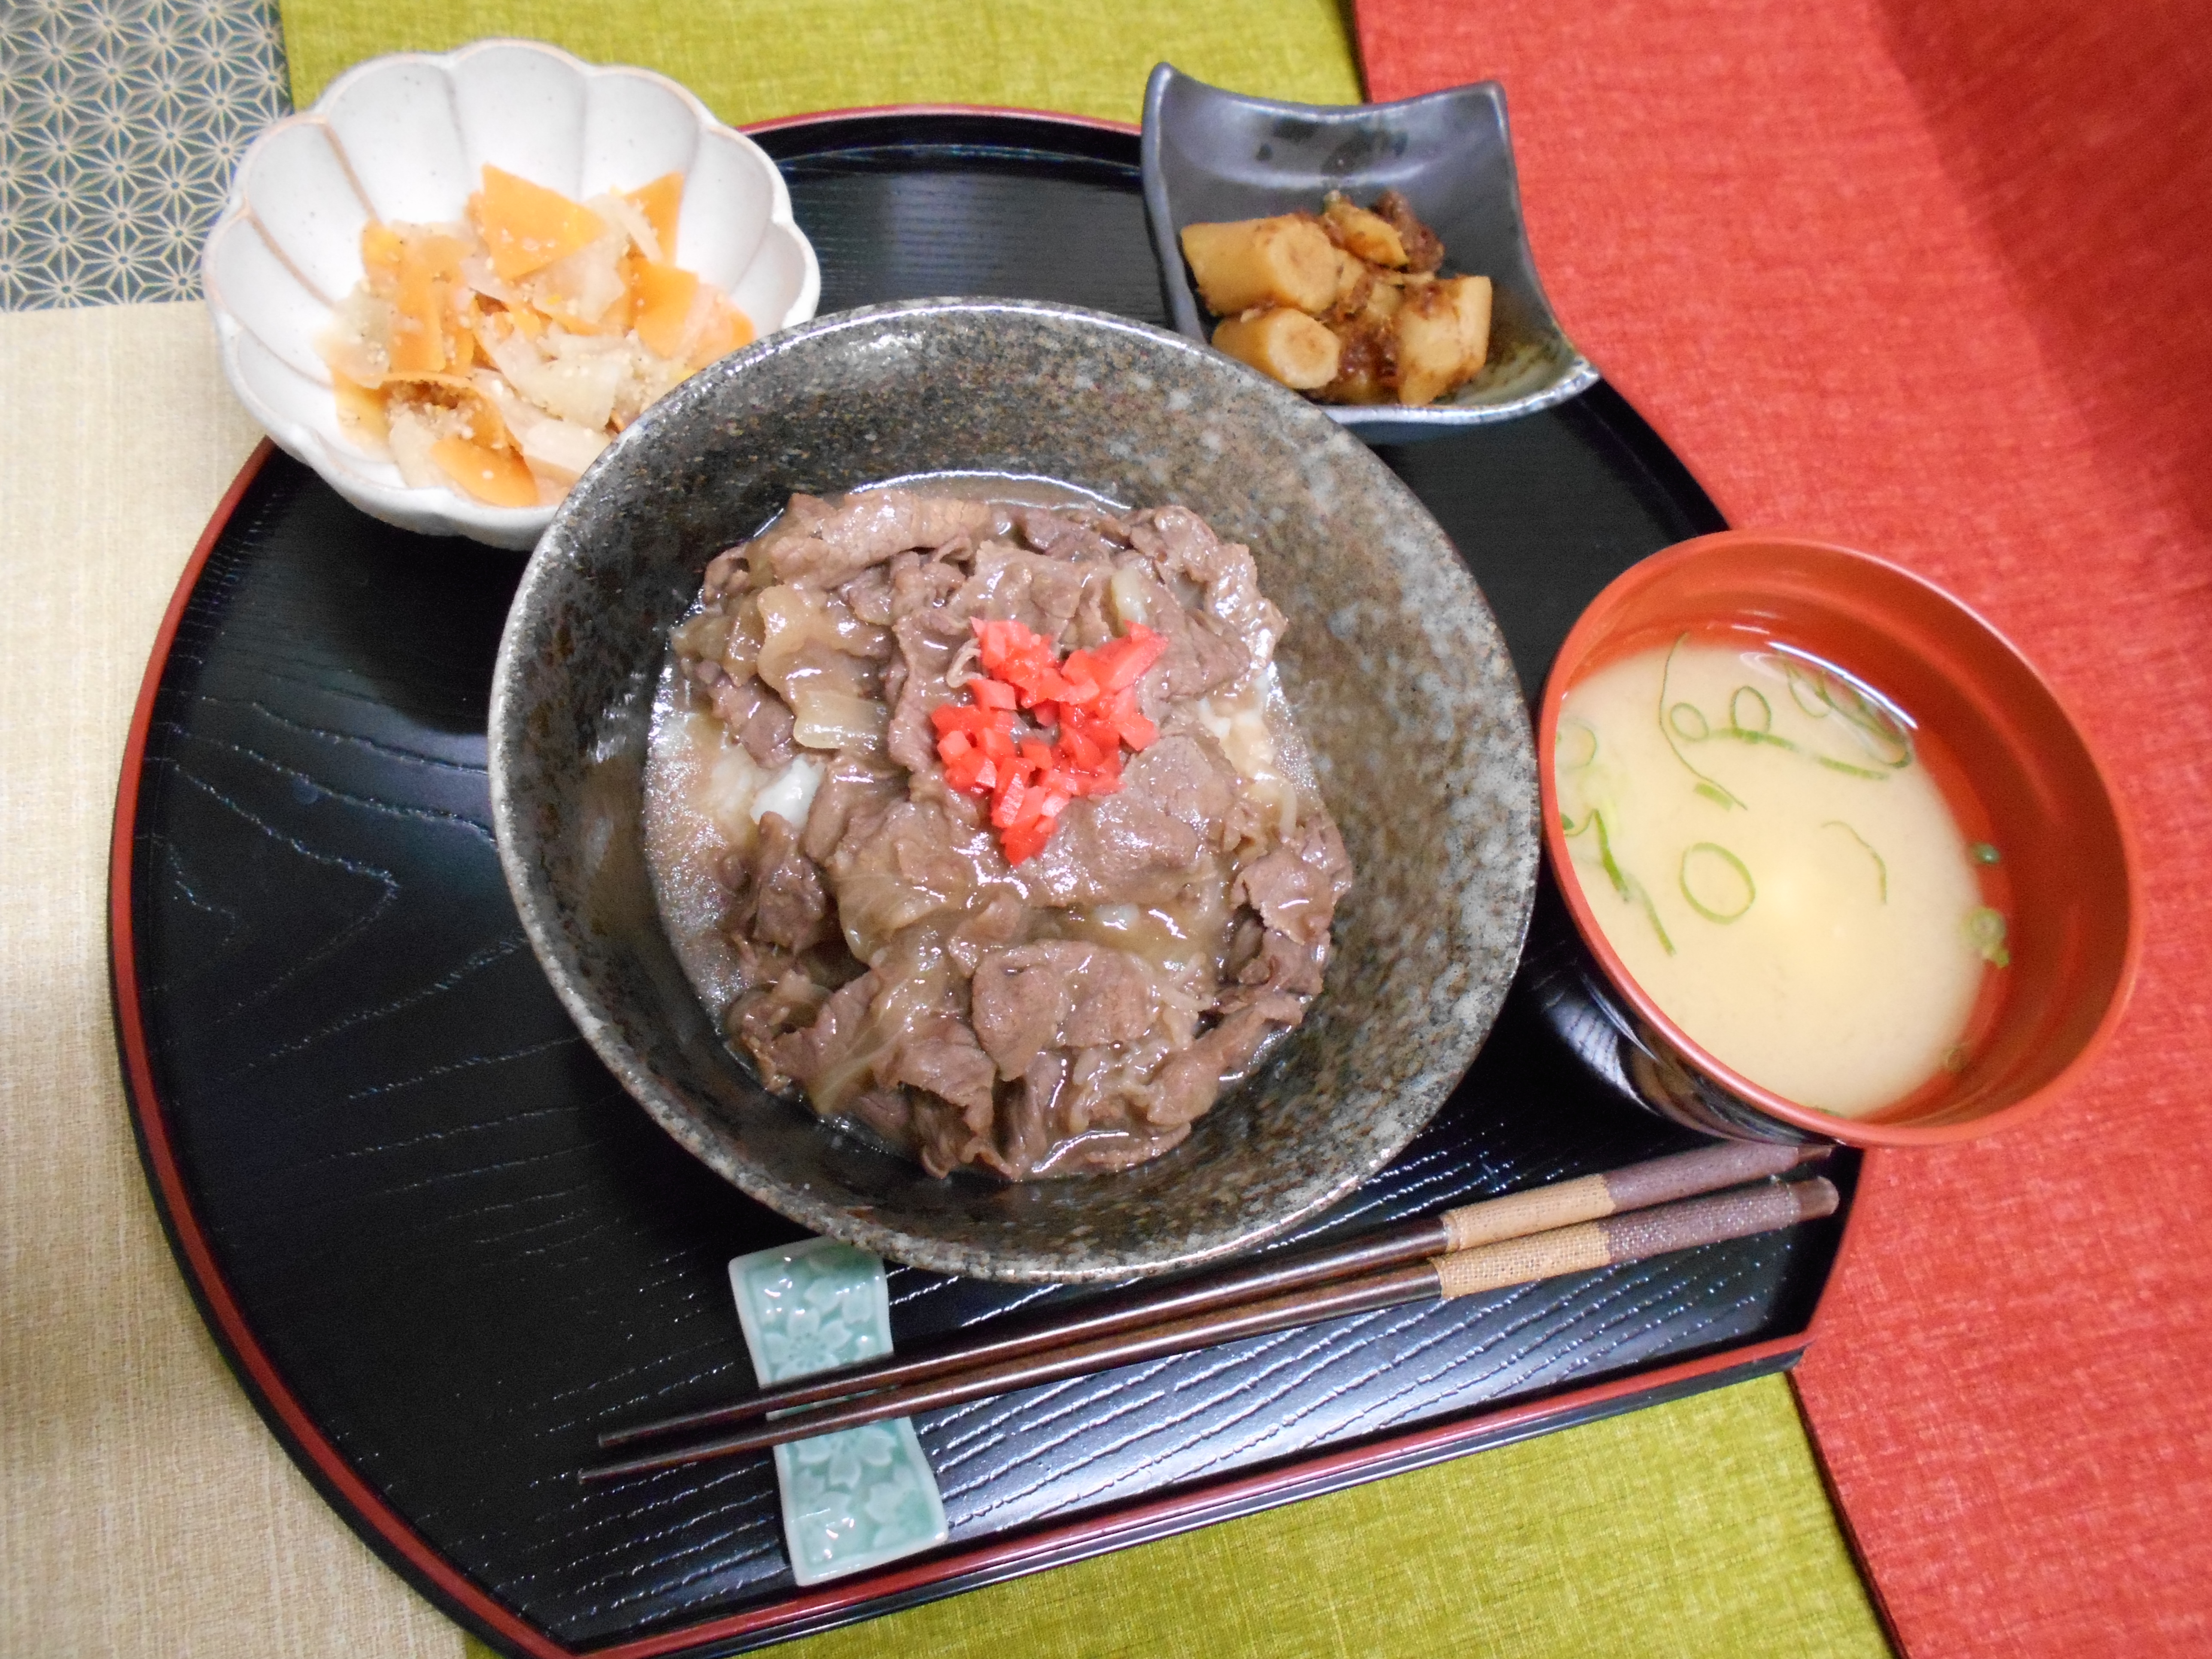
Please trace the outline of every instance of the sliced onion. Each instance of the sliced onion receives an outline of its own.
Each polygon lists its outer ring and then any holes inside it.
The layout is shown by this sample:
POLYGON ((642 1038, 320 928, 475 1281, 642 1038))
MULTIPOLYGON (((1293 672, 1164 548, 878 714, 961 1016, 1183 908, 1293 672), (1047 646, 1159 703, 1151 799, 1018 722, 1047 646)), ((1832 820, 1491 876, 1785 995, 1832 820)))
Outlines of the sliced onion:
POLYGON ((781 694, 788 695, 787 674, 805 644, 812 638, 835 639, 820 595, 784 584, 763 588, 757 599, 763 633, 756 670, 764 682, 781 694))
POLYGON ((550 418, 538 421, 521 434, 522 454, 534 471, 564 488, 573 483, 607 446, 610 441, 604 431, 584 427, 566 420, 550 418))
POLYGON ((1109 583, 1109 599, 1117 620, 1125 627, 1150 624, 1146 593, 1146 580, 1140 572, 1132 567, 1115 570, 1109 583))
POLYGON ((636 206, 623 196, 611 193, 591 198, 585 205, 605 219, 619 225, 645 259, 658 264, 672 263, 672 250, 663 251, 650 221, 636 206))
POLYGON ((805 748, 824 750, 878 745, 883 741, 888 721, 888 710, 880 701, 823 688, 802 685, 792 699, 794 715, 793 740, 805 748))

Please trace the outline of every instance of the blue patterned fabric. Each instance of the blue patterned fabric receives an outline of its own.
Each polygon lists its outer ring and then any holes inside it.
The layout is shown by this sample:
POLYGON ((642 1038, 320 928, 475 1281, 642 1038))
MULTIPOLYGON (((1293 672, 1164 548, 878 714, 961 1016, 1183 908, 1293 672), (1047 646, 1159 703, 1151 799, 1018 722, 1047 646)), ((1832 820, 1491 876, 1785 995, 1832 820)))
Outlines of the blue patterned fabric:
POLYGON ((290 107, 276 9, 264 0, 0 0, 0 308, 16 310, 198 298, 199 250, 247 143, 290 107))

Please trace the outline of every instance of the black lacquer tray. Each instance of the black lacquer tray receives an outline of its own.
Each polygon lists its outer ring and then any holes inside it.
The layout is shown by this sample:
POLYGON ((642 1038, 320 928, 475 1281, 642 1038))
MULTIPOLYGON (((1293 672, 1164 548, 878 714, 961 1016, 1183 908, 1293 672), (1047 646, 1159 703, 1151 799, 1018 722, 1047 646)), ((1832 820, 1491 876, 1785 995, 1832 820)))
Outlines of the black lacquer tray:
MULTIPOLYGON (((483 767, 488 681, 519 558, 383 526, 265 446, 218 512, 170 611, 134 724, 118 808, 112 910, 118 1026, 154 1195, 209 1323, 264 1417, 331 1503, 409 1580, 495 1645, 514 1655, 724 1653, 1792 1364, 1838 1255, 1842 1220, 1450 1304, 1374 1315, 932 1414, 919 1421, 953 1528, 943 1551, 804 1593, 784 1568, 775 1483, 765 1456, 586 1491, 572 1480, 599 1429, 707 1403, 750 1384, 724 1264, 797 1233, 680 1152, 618 1089, 567 1019, 526 945, 495 857, 483 767)), ((1164 321, 1140 203, 1133 131, 1028 117, 927 110, 807 119, 762 131, 823 263, 824 311, 898 297, 973 293, 1048 297, 1164 321)), ((1601 384, 1568 405, 1386 455, 1455 538, 1493 605, 1530 694, 1575 615, 1612 575, 1651 550, 1722 525, 1707 496, 1624 401, 1601 384)), ((1302 1237, 1632 1161, 1687 1144, 1583 1071, 1517 989, 1484 1053, 1437 1120, 1396 1162, 1302 1237)), ((894 1328, 908 1342, 1061 1294, 893 1270, 894 1328)), ((1848 1198, 1858 1160, 1832 1162, 1848 1198)))

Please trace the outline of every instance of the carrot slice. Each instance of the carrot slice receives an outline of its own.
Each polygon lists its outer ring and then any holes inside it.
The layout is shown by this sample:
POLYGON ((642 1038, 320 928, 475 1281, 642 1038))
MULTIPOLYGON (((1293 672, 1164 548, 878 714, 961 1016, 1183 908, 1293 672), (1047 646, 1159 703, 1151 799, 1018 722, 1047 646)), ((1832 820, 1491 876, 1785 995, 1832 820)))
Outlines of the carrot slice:
POLYGON ((689 361, 695 369, 703 367, 749 343, 755 338, 753 326, 745 313, 718 293, 714 297, 714 310, 689 361))
POLYGON ((653 230, 663 262, 672 264, 675 258, 684 174, 673 171, 625 195, 625 199, 640 210, 653 230))
POLYGON ((483 169, 483 190, 470 200, 471 215, 484 240, 495 272, 506 281, 514 282, 585 247, 601 234, 605 226, 597 215, 563 195, 487 164, 483 169))
POLYGON ((492 449, 459 437, 450 436, 438 440, 431 447, 432 459, 463 491, 477 500, 494 506, 520 507, 538 505, 536 482, 524 461, 511 451, 492 449))
POLYGON ((398 231, 382 222, 372 221, 363 226, 361 236, 361 253, 366 277, 372 293, 386 295, 398 287, 404 240, 398 231))
POLYGON ((465 247, 457 239, 436 233, 400 234, 392 302, 397 312, 392 349, 392 369, 396 375, 434 373, 467 365, 469 359, 458 337, 460 331, 453 301, 465 247))
POLYGON ((649 350, 664 358, 675 358, 682 349, 686 324, 700 281, 696 275, 666 264, 641 262, 637 280, 638 308, 634 325, 640 339, 649 350))
POLYGON ((341 374, 332 375, 341 430, 380 442, 389 441, 389 421, 386 407, 386 393, 379 389, 365 386, 341 374))

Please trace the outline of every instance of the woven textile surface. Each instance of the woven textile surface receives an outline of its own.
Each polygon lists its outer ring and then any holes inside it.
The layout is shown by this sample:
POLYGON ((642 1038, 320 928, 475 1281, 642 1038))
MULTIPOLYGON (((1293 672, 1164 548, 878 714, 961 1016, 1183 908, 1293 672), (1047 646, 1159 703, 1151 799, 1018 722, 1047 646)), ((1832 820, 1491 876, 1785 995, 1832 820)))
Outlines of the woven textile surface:
POLYGON ((0 9, 0 310, 182 299, 198 295, 199 249, 247 143, 289 106, 274 8, 261 0, 10 0, 0 9))
POLYGON ((1038 0, 823 0, 798 8, 752 0, 692 0, 692 3, 615 7, 595 0, 309 0, 282 8, 295 96, 304 108, 344 66, 391 50, 445 50, 486 35, 524 35, 553 41, 590 62, 632 64, 663 71, 691 88, 725 121, 741 125, 799 112, 899 103, 948 103, 1045 109, 1133 122, 1139 118, 1145 76, 1164 58, 1206 81, 1274 96, 1318 102, 1357 102, 1361 92, 1339 0, 1233 0, 1200 7, 1152 0, 1120 6, 1065 6, 1038 0))
POLYGON ((2212 1650, 2212 1404, 2197 1382, 2212 1356, 2212 1230, 2203 1218, 2212 1032, 2203 992, 2212 878, 2200 856, 2212 733, 2212 474, 2203 464, 2212 408, 2212 7, 2082 0, 1887 0, 1818 7, 1682 0, 1560 7, 1527 1, 1366 0, 1359 21, 1371 94, 1382 100, 1493 76, 1507 88, 1534 252, 1568 331, 1667 434, 1736 523, 1822 534, 1904 562, 1973 604, 2035 659, 2087 727, 2138 830, 2148 947, 2130 1018, 2100 1066, 2060 1108, 2021 1130, 1955 1150, 1871 1159, 1854 1240, 1799 1387, 1842 1504, 1903 1645, 1913 1655, 2200 1654, 2212 1650))
POLYGON ((1464 1659, 1636 1654, 1648 1659, 1723 1659, 1789 1653, 1872 1659, 1888 1651, 1827 1510, 1786 1382, 1771 1377, 1231 1522, 790 1644, 790 1659, 1340 1659, 1449 1653, 1464 1659))
POLYGON ((198 303, 40 310, 0 316, 0 548, 11 599, 0 616, 0 1654, 24 1659, 255 1659, 342 1654, 374 1659, 454 1659, 459 1635, 349 1533, 294 1468, 226 1371, 165 1243, 134 1146, 111 1027, 105 935, 107 835, 127 726, 155 632, 202 526, 260 435, 222 384, 208 313, 198 303))

